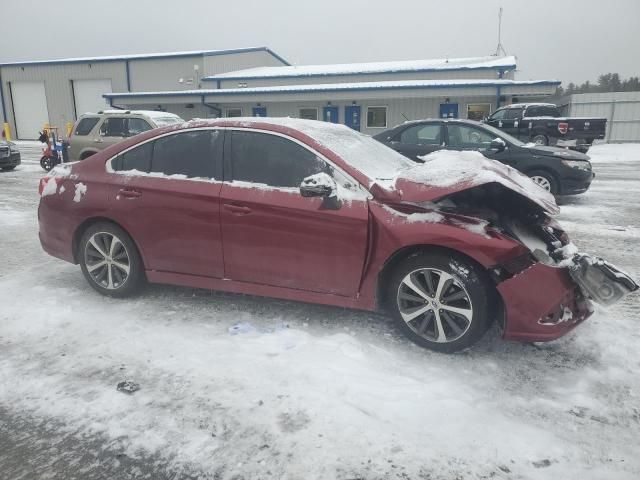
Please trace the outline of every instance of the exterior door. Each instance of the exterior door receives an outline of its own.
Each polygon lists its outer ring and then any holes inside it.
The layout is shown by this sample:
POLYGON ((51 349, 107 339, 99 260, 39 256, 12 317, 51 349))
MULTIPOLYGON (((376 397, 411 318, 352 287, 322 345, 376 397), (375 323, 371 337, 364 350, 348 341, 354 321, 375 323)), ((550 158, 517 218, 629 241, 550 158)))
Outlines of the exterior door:
POLYGON ((325 106, 323 109, 323 120, 327 122, 335 123, 339 123, 338 117, 339 113, 338 108, 337 106, 325 106))
POLYGON ((112 92, 112 85, 110 79, 91 79, 89 80, 72 80, 73 95, 76 117, 77 118, 86 113, 94 113, 109 108, 106 99, 101 95, 112 92))
POLYGON ((357 131, 361 131, 361 107, 358 105, 350 105, 345 107, 345 125, 357 131))
POLYGON ((49 122, 49 116, 47 106, 47 101, 44 82, 11 82, 10 85, 16 128, 16 135, 18 139, 26 140, 29 139, 37 139, 45 124, 49 122))
POLYGON ((221 184, 221 166, 223 133, 215 130, 195 130, 169 135, 143 144, 121 154, 112 161, 113 183, 110 201, 114 219, 121 223, 140 247, 146 269, 174 273, 223 278, 223 269, 219 195, 221 184))
POLYGON ((221 192, 221 215, 225 270, 225 277, 231 280, 353 297, 358 290, 366 251, 368 220, 367 200, 356 200, 331 206, 322 198, 305 198, 300 195, 299 186, 304 178, 316 173, 325 172, 333 176, 339 183, 341 175, 311 151, 290 139, 266 133, 233 131, 228 149, 229 160, 225 169, 225 180, 221 192), (232 177, 226 178, 228 169, 232 177))
POLYGON ((255 117, 266 117, 267 115, 267 111, 266 107, 260 106, 262 107, 253 107, 252 112, 252 116, 255 117))
POLYGON ((440 112, 439 117, 447 119, 448 118, 458 118, 458 103, 445 103, 440 105, 440 112))
POLYGON ((423 162, 420 157, 426 155, 442 148, 444 143, 443 127, 441 123, 433 122, 419 124, 410 126, 404 129, 391 139, 389 146, 400 153, 415 161, 423 162))

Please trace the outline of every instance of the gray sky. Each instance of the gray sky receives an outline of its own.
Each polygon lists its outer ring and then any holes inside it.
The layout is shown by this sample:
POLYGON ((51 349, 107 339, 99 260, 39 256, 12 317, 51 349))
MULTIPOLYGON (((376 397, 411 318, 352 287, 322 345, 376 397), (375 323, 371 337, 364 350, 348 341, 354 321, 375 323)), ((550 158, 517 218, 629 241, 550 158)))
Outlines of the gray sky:
POLYGON ((163 0, 57 0, 54 4, 60 15, 54 17, 45 2, 30 0, 0 0, 3 22, 0 43, 0 62, 9 61, 187 50, 268 46, 294 64, 332 63, 476 56, 494 54, 497 43, 497 15, 499 7, 503 5, 503 42, 508 54, 518 55, 519 79, 559 79, 566 83, 595 79, 599 73, 618 72, 624 77, 640 74, 640 0, 392 0, 388 1, 358 0, 233 0, 229 1, 163 0), (59 26, 50 28, 52 20, 59 26))

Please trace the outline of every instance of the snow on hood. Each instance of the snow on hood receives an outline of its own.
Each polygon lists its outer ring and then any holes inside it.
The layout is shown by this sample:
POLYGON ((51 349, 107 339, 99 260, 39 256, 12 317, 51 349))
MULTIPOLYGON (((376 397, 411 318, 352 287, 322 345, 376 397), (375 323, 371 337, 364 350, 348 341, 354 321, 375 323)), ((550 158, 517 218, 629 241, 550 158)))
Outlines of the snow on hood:
POLYGON ((468 151, 443 151, 432 153, 421 158, 425 163, 399 172, 393 183, 393 188, 398 191, 403 201, 416 202, 434 201, 448 195, 482 185, 493 183, 497 183, 531 200, 550 214, 559 214, 559 209, 552 195, 535 184, 527 177, 515 169, 493 160, 488 159, 478 152, 468 151))

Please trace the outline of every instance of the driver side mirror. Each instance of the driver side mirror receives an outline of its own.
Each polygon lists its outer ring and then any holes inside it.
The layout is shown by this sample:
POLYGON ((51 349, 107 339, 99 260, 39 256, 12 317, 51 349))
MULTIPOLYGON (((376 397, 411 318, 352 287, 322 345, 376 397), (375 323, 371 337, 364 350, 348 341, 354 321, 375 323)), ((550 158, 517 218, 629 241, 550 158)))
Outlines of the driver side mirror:
POLYGON ((337 195, 337 186, 335 180, 326 173, 323 172, 304 178, 300 186, 300 192, 303 197, 325 197, 323 198, 334 197, 337 195))
POLYGON ((489 146, 489 150, 495 151, 497 153, 504 151, 506 148, 506 143, 500 138, 495 138, 495 139, 491 141, 489 146))
POLYGON ((305 178, 300 185, 300 192, 303 197, 322 197, 323 199, 321 209, 337 210, 341 208, 341 202, 338 198, 337 193, 337 185, 334 179, 326 173, 322 172, 305 178))

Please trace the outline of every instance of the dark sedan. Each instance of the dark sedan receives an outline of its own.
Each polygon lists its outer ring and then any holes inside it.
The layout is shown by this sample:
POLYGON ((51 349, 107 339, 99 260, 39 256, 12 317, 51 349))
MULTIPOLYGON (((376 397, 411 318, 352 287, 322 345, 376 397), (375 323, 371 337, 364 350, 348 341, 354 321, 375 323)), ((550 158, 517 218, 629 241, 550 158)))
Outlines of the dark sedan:
POLYGON ((595 176, 587 155, 567 149, 524 143, 514 137, 488 125, 469 120, 450 120, 430 119, 404 123, 372 137, 415 161, 422 162, 422 157, 437 150, 473 150, 481 152, 487 157, 516 168, 528 176, 541 187, 555 195, 572 195, 586 192, 595 176))
POLYGON ((12 170, 21 163, 21 158, 20 153, 16 145, 12 142, 5 141, 0 139, 0 169, 4 171, 12 170))

